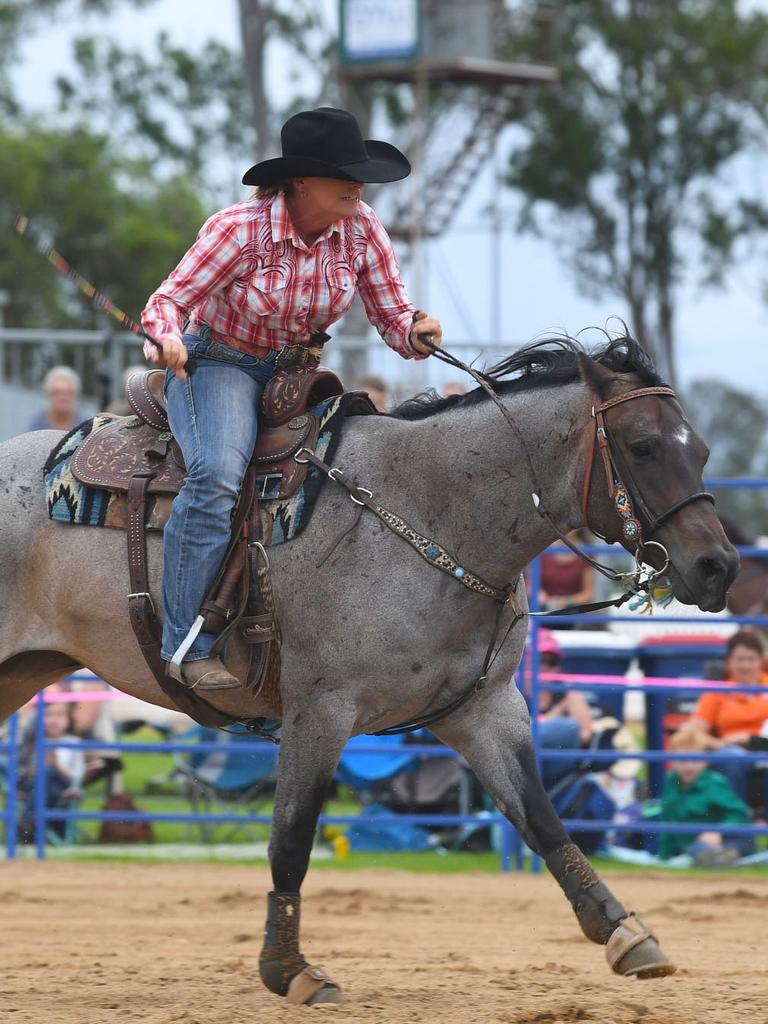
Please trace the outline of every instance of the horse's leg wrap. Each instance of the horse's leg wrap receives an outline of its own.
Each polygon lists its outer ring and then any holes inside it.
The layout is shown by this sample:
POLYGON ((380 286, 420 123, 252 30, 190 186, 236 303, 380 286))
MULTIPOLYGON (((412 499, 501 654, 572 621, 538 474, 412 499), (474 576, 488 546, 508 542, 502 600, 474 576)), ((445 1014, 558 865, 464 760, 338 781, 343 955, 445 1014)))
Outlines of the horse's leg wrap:
POLYGON ((267 988, 278 995, 286 996, 291 980, 308 966, 299 950, 299 938, 301 897, 299 893, 287 893, 269 892, 268 897, 268 909, 264 940, 259 963, 261 979, 267 988))
POLYGON ((597 876, 587 860, 575 844, 567 843, 545 857, 546 863, 571 903, 583 932, 587 938, 606 947, 606 955, 613 972, 624 976, 633 975, 643 978, 652 978, 674 973, 675 967, 669 961, 652 933, 636 915, 629 913, 597 876))
MULTIPOLYGON (((341 993, 320 968, 310 966, 299 952, 299 941, 301 897, 299 893, 269 892, 268 897, 268 911, 264 941, 259 961, 260 977, 265 986, 275 994, 287 997, 288 1003, 311 1004, 321 990, 333 990, 324 994, 341 993)), ((338 1001, 334 998, 321 1001, 338 1001)))
POLYGON ((544 857, 547 865, 570 902, 585 936, 595 943, 605 945, 621 921, 628 916, 627 911, 598 877, 583 854, 575 844, 567 843, 544 857))

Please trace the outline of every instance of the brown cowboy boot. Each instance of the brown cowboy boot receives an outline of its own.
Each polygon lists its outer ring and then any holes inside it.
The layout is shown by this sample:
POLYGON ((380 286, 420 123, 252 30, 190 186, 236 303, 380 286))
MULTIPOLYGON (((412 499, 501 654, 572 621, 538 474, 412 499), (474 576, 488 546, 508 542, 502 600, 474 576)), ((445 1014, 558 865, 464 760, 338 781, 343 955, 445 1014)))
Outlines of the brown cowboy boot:
POLYGON ((183 683, 191 689, 202 691, 226 690, 241 687, 238 679, 228 671, 220 658, 214 657, 182 663, 182 669, 183 683))

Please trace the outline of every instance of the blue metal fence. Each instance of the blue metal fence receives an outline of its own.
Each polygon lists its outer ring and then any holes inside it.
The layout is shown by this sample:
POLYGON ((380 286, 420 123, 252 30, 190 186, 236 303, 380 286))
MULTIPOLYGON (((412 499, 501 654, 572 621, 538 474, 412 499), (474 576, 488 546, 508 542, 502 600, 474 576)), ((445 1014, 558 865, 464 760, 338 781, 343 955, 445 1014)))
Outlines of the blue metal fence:
MULTIPOLYGON (((245 821, 270 825, 272 816, 265 814, 218 814, 73 810, 46 807, 47 752, 55 748, 104 749, 104 741, 49 741, 45 735, 43 692, 39 695, 35 747, 34 795, 36 856, 43 859, 46 852, 46 828, 50 820, 133 821, 154 821, 220 824, 245 821)), ((527 656, 534 742, 539 763, 548 760, 581 761, 585 755, 583 749, 542 750, 539 738, 538 708, 541 691, 595 690, 595 681, 559 683, 542 680, 538 636, 542 625, 558 620, 545 616, 530 619, 531 641, 527 656)), ((377 824, 398 823, 453 827, 476 824, 500 829, 500 864, 502 871, 524 866, 524 847, 514 829, 502 815, 383 814, 375 818, 377 824)), ((4 765, 5 806, 2 816, 7 858, 14 858, 18 851, 17 827, 20 748, 17 715, 10 719, 7 742, 0 743, 0 771, 4 765)), ((712 824, 685 824, 639 821, 624 826, 613 820, 566 819, 568 830, 605 832, 611 829, 658 834, 664 832, 692 834, 712 829, 712 824)), ((232 750, 225 742, 109 742, 109 748, 121 752, 201 753, 232 750)), ((743 487, 768 488, 768 479, 708 479, 709 489, 743 487)), ((670 754, 659 749, 620 754, 622 759, 634 758, 650 765, 666 763, 670 754)), ((431 744, 407 746, 409 754, 453 758, 459 757, 451 749, 431 744)), ((613 623, 638 621, 636 616, 573 615, 571 623, 613 623)), ((541 588, 541 564, 538 558, 531 564, 530 601, 532 610, 539 610, 538 596, 541 588)), ((696 692, 698 681, 686 679, 652 687, 654 692, 696 692)), ((600 684, 600 689, 625 693, 630 690, 650 691, 640 679, 600 684)), ((727 826, 729 835, 768 835, 768 826, 727 826)), ((349 825, 359 821, 358 816, 323 814, 320 825, 349 825)), ((378 745, 370 748, 357 746, 354 753, 402 754, 403 747, 378 745)), ((734 616, 729 620, 739 624, 768 626, 768 616, 734 616)), ((239 752, 274 750, 271 743, 256 740, 238 745, 239 752)), ((590 761, 607 763, 617 760, 615 751, 589 751, 590 761)), ((761 687, 707 686, 708 690, 766 692, 761 687)), ((617 554, 616 548, 596 544, 587 549, 596 554, 617 554)), ((740 553, 761 557, 768 556, 766 548, 740 548, 740 553)), ((734 759, 731 754, 708 753, 705 760, 716 762, 734 759)), ((702 754, 675 752, 675 760, 702 759, 702 754)), ((675 624, 702 623, 702 618, 675 617, 675 624)), ((766 754, 743 754, 741 758, 765 763, 766 754)), ((533 871, 542 870, 539 858, 533 857, 533 871)))

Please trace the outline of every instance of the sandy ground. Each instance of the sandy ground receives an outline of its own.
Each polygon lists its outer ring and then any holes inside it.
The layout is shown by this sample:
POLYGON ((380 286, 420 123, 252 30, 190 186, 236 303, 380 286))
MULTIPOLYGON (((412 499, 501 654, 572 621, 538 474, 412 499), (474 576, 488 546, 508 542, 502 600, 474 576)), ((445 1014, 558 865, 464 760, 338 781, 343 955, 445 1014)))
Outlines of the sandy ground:
POLYGON ((549 878, 517 875, 428 876, 385 871, 311 873, 305 890, 303 948, 309 960, 323 965, 348 994, 343 1007, 289 1008, 261 987, 256 966, 269 876, 264 869, 222 865, 41 864, 30 861, 0 864, 0 931, 4 964, 0 977, 0 1020, 17 1024, 102 1024, 138 1020, 148 1024, 259 1024, 313 1019, 376 1024, 423 1021, 444 1024, 556 1024, 579 1021, 607 1024, 768 1024, 768 881, 722 876, 701 879, 620 875, 606 879, 626 904, 644 914, 680 967, 677 976, 654 981, 623 980, 609 974, 602 949, 585 941, 563 896, 549 878))

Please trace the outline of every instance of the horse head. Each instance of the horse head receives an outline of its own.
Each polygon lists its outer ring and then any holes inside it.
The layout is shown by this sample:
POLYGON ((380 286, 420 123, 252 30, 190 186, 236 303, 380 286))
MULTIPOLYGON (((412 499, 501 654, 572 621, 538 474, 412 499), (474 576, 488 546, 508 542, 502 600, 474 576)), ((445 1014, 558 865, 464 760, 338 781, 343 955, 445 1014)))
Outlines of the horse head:
POLYGON ((726 536, 714 506, 714 499, 704 491, 702 475, 709 449, 690 424, 676 396, 650 371, 640 376, 618 372, 584 355, 578 357, 581 375, 592 395, 593 425, 587 435, 592 447, 587 458, 589 467, 584 490, 584 512, 588 525, 607 540, 620 543, 656 569, 663 569, 667 553, 670 561, 665 573, 675 597, 684 604, 695 604, 703 611, 718 611, 725 607, 727 591, 739 568, 738 553, 726 536))

